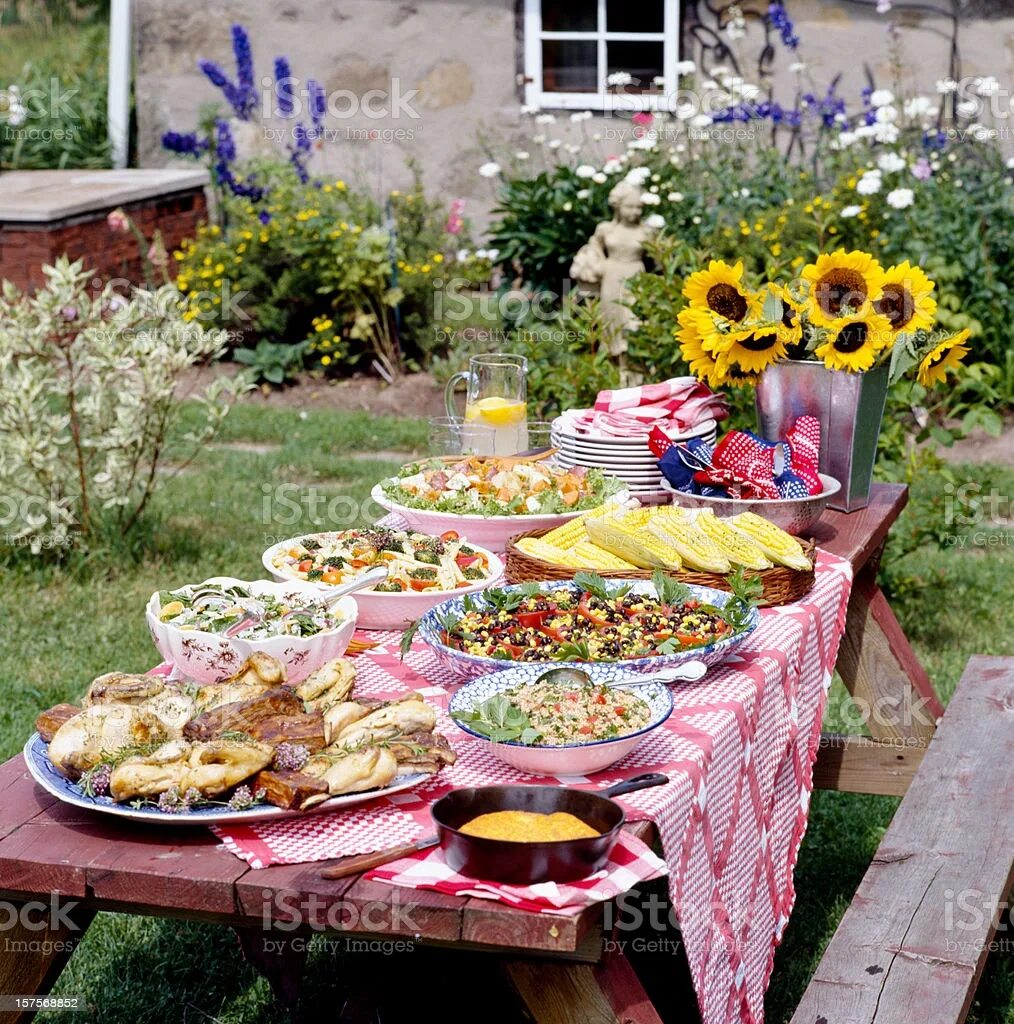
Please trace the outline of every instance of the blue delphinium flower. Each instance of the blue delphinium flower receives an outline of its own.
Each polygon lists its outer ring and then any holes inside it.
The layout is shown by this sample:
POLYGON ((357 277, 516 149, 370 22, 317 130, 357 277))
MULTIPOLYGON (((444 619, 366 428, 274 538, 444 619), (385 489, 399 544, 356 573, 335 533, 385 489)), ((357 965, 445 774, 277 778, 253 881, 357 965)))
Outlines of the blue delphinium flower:
POLYGON ((228 122, 219 118, 215 122, 216 155, 227 163, 232 163, 236 158, 236 151, 235 142, 228 122))
POLYGON ((282 56, 275 59, 274 69, 276 82, 277 104, 277 112, 284 117, 290 117, 294 112, 294 95, 292 85, 292 78, 290 66, 288 60, 282 56))
POLYGON ((206 139, 199 138, 195 132, 183 133, 170 131, 163 134, 162 139, 162 146, 172 152, 182 155, 197 157, 209 147, 206 139))
POLYGON ((272 220, 271 214, 266 210, 261 210, 258 215, 258 218, 261 224, 266 225, 272 220))
POLYGON ((773 27, 779 31, 782 42, 788 49, 795 50, 798 46, 800 41, 794 30, 794 25, 789 17, 784 4, 776 1, 769 4, 768 16, 773 27))
POLYGON ((307 79, 307 88, 309 112, 313 123, 316 128, 320 128, 326 113, 326 94, 320 83, 313 79, 307 79))
POLYGON ((223 96, 238 116, 248 118, 248 112, 244 112, 244 101, 239 89, 234 85, 219 65, 212 61, 202 59, 198 61, 198 67, 215 86, 222 92, 223 96))
POLYGON ((241 92, 248 97, 252 108, 254 101, 254 72, 251 48, 249 37, 244 27, 239 24, 234 24, 231 29, 233 49, 237 70, 237 84, 241 92))

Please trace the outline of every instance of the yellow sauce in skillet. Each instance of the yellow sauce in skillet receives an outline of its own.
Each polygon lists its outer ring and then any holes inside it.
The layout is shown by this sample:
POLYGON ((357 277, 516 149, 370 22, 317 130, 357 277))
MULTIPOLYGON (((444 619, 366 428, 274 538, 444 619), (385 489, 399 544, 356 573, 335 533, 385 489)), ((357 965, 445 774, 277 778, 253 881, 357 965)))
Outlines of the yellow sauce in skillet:
POLYGON ((465 834, 483 838, 519 842, 536 842, 559 841, 596 837, 601 834, 574 815, 564 812, 547 814, 523 811, 501 811, 480 815, 460 827, 459 831, 465 834))

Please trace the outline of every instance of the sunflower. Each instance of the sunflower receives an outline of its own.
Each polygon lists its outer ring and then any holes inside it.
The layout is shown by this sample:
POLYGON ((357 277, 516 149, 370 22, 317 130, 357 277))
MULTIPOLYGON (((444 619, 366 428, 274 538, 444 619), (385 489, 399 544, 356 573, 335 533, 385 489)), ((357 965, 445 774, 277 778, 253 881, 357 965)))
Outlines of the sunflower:
POLYGON ((918 266, 912 266, 907 261, 888 269, 884 274, 882 282, 883 288, 881 297, 873 303, 875 311, 887 317, 896 333, 931 329, 935 320, 936 302, 932 297, 935 285, 918 266))
POLYGON ((869 310, 852 314, 834 321, 827 330, 825 342, 815 350, 815 354, 822 359, 827 369, 859 372, 871 369, 880 350, 891 346, 893 339, 890 323, 886 317, 869 310))
POLYGON ((681 326, 675 334, 680 344, 682 357, 687 363, 691 371, 697 378, 706 382, 713 388, 719 388, 724 382, 724 374, 719 372, 717 362, 704 346, 698 326, 699 318, 693 314, 701 312, 688 309, 684 309, 679 313, 677 318, 681 326))
POLYGON ((779 335, 786 345, 798 344, 802 337, 802 317, 803 307, 784 286, 774 283, 769 283, 768 288, 782 301, 782 311, 781 324, 778 328, 779 335))
POLYGON ((787 343, 778 327, 762 327, 758 329, 748 328, 728 334, 716 354, 716 363, 720 370, 727 372, 727 365, 731 364, 748 373, 759 373, 773 363, 785 358, 787 343))
POLYGON ((969 350, 965 343, 969 339, 970 329, 966 328, 956 334, 942 340, 926 355, 920 364, 917 373, 917 380, 922 386, 929 388, 945 381, 948 370, 956 369, 969 350))
POLYGON ((884 273, 879 263, 872 255, 857 250, 848 254, 842 249, 832 254, 821 254, 816 262, 803 268, 801 277, 809 286, 808 312, 812 322, 818 326, 828 327, 848 312, 866 313, 870 303, 880 298, 884 273))
POLYGON ((714 260, 709 263, 708 269, 695 272, 686 281, 682 292, 692 308, 707 312, 722 320, 734 324, 742 322, 757 306, 757 296, 743 285, 743 261, 738 261, 733 267, 720 260, 714 260))

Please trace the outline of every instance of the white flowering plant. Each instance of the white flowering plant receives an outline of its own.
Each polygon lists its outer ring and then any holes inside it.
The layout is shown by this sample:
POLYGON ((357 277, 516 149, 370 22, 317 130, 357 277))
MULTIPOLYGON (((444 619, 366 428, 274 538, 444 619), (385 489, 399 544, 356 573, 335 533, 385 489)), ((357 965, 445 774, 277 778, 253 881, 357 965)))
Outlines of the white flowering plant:
POLYGON ((250 386, 246 376, 223 377, 185 396, 199 414, 182 423, 181 379, 194 365, 218 358, 225 350, 228 334, 182 318, 184 302, 173 285, 123 296, 110 285, 95 293, 89 288, 93 273, 64 257, 45 269, 45 286, 29 296, 5 280, 0 298, 0 493, 4 497, 0 540, 5 545, 60 552, 95 539, 105 532, 128 533, 138 522, 158 485, 165 479, 164 462, 170 451, 176 472, 214 436, 238 396, 250 386))

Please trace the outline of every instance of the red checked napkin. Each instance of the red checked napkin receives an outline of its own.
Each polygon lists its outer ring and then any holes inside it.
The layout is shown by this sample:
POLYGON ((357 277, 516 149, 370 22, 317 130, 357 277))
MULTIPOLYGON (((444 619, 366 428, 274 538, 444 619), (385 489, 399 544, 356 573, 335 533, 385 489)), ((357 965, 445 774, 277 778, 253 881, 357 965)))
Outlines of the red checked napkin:
POLYGON ((621 437, 634 437, 647 434, 656 427, 680 435, 708 418, 719 420, 728 417, 728 407, 724 396, 714 393, 705 385, 691 378, 675 378, 661 383, 623 389, 600 391, 592 409, 578 411, 572 421, 573 428, 581 433, 593 433, 621 437))
POLYGON ((436 847, 372 870, 364 877, 379 880, 401 887, 433 890, 456 896, 472 896, 495 900, 532 912, 574 915, 593 903, 610 900, 626 892, 636 884, 668 874, 666 863, 652 852, 650 848, 634 836, 621 832, 605 868, 587 878, 567 883, 549 882, 526 886, 516 886, 497 882, 476 880, 457 873, 446 864, 441 848, 436 847))

